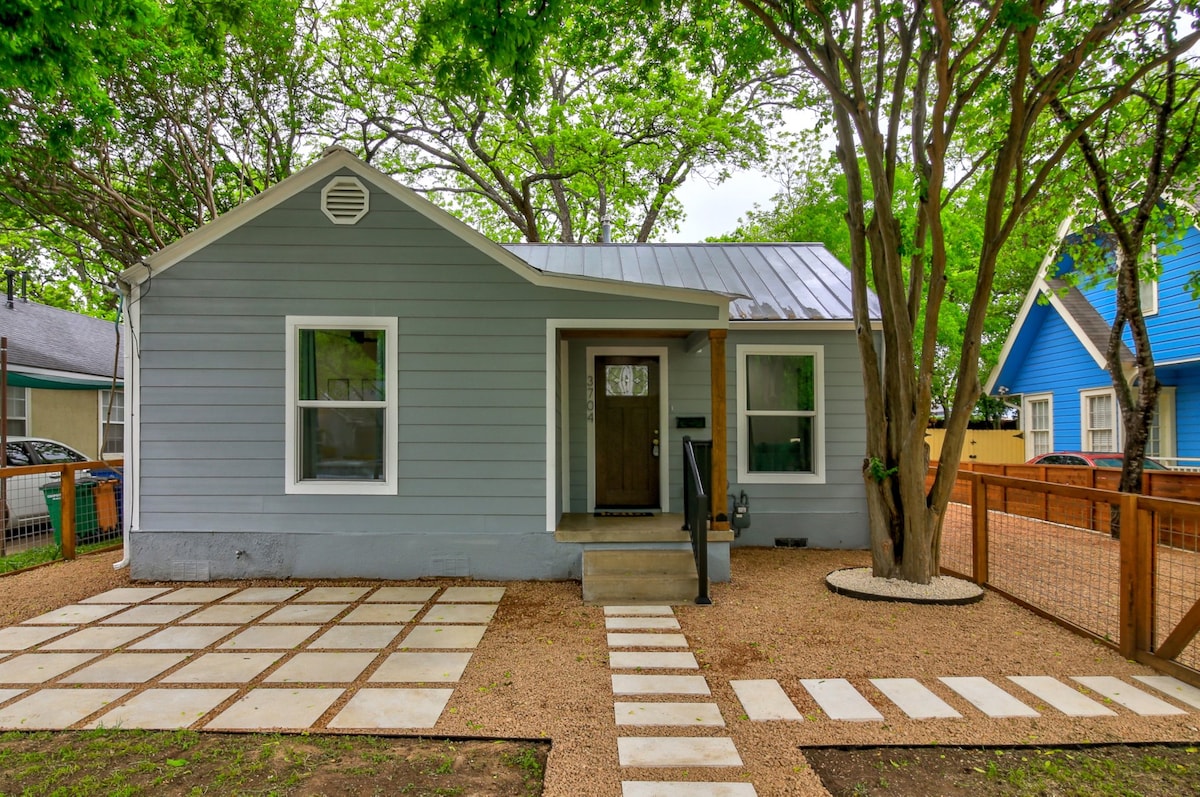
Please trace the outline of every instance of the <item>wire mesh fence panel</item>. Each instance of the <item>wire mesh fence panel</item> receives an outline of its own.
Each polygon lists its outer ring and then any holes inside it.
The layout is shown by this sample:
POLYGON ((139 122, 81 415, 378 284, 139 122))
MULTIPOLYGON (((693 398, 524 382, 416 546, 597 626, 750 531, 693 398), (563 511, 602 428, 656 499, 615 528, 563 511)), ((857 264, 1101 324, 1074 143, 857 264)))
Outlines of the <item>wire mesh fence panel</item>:
POLYGON ((55 541, 46 496, 46 489, 58 489, 58 482, 50 477, 56 474, 36 473, 16 475, 0 478, 0 514, 3 518, 4 536, 4 556, 18 554, 36 548, 53 545, 55 541))
POLYGON ((17 569, 62 557, 64 535, 72 535, 78 549, 119 542, 122 536, 122 482, 118 470, 97 471, 98 476, 85 471, 75 472, 73 513, 63 518, 63 478, 61 473, 36 466, 8 468, 0 479, 0 516, 4 528, 3 549, 0 553, 0 572, 17 569))
POLYGON ((960 474, 956 481, 951 503, 948 504, 943 522, 940 566, 946 571, 962 577, 974 578, 971 491, 972 483, 969 478, 960 474))
MULTIPOLYGON (((1116 642, 1119 634, 1120 542, 1107 533, 1093 530, 1098 510, 1108 511, 1107 500, 1085 499, 1073 494, 1067 502, 1048 485, 1044 492, 1031 488, 999 487, 1003 494, 997 508, 988 512, 989 584, 1030 605, 1103 638, 1116 642), (1039 507, 1043 516, 1052 506, 1054 521, 1026 516, 1039 507), (1017 509, 1021 514, 1005 511, 1006 507, 1017 509)), ((994 488, 989 490, 989 498, 996 493, 994 488)))
MULTIPOLYGON (((1155 549, 1154 634, 1153 647, 1157 650, 1170 636, 1200 599, 1200 508, 1182 507, 1167 509, 1155 503, 1154 528, 1157 543, 1155 549)), ((1200 671, 1200 640, 1193 639, 1174 658, 1175 662, 1200 671)))

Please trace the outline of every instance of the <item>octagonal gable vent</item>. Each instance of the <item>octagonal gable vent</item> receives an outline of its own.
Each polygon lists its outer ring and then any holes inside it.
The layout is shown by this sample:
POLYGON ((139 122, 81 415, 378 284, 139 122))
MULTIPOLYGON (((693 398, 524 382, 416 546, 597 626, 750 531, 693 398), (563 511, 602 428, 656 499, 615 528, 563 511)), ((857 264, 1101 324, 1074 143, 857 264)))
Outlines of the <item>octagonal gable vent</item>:
POLYGON ((355 224, 369 212, 369 193, 366 188, 356 177, 336 177, 323 188, 321 208, 325 215, 335 224, 344 225, 355 224))

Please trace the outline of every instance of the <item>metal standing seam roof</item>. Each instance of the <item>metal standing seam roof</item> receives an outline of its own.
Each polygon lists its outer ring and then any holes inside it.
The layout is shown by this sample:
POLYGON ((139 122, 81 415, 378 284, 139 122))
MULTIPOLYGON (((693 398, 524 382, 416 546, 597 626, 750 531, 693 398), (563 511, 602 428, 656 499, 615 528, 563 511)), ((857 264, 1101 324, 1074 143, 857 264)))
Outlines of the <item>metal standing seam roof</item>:
MULTIPOLYGON (((823 245, 815 243, 754 243, 552 244, 504 244, 504 248, 541 272, 649 285, 700 290, 730 297, 730 320, 779 321, 803 320, 840 321, 853 319, 850 273, 823 245)), ((878 299, 872 293, 869 298, 872 320, 880 317, 878 299)))
MULTIPOLYGON (((41 369, 98 377, 112 377, 117 335, 116 323, 20 299, 15 300, 10 309, 0 295, 0 334, 8 338, 10 368, 15 370, 21 367, 41 369)), ((123 378, 123 357, 124 335, 121 339, 121 356, 116 357, 118 379, 123 378)))

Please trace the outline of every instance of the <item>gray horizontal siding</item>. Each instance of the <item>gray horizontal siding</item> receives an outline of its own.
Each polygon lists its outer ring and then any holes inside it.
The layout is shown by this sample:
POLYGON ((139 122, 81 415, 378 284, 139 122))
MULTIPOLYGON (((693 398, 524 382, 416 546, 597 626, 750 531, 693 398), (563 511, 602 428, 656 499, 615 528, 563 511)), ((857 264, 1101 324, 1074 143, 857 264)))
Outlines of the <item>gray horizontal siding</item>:
POLYGON ((545 529, 546 318, 621 319, 713 319, 717 307, 535 286, 389 197, 373 191, 371 212, 356 226, 337 227, 320 214, 318 185, 228 234, 153 279, 139 303, 141 473, 141 528, 147 532, 259 532, 393 535, 522 534, 545 529), (284 494, 285 317, 289 315, 398 317, 398 496, 308 496, 284 494))

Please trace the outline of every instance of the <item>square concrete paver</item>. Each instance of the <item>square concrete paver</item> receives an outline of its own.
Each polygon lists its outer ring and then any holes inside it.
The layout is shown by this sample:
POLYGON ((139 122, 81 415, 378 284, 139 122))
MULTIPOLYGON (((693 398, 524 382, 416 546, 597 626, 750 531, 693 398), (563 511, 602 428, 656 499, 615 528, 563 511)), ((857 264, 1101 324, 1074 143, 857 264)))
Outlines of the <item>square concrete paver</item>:
POLYGON ((673 617, 652 616, 648 617, 606 617, 605 625, 606 629, 615 631, 632 630, 678 630, 680 626, 677 619, 673 617))
POLYGON ((72 604, 24 621, 21 625, 79 625, 94 622, 127 608, 127 604, 106 605, 98 604, 72 604))
POLYGON ((196 603, 200 604, 215 601, 236 591, 236 588, 210 587, 184 587, 154 599, 152 603, 196 603))
POLYGON ((1008 676, 1009 680, 1025 689, 1068 716, 1090 717, 1101 716, 1115 716, 1115 712, 1085 696, 1075 688, 1050 676, 1008 676))
POLYGON ((422 619, 421 623, 450 623, 487 624, 492 620, 498 606, 497 604, 449 604, 437 603, 432 606, 422 619))
POLYGON ((436 587, 381 587, 366 598, 366 602, 425 603, 438 591, 436 587))
POLYGON ((698 669, 699 666, 693 654, 689 652, 628 652, 614 651, 609 653, 609 664, 611 669, 698 669))
POLYGON ((83 599, 78 603, 87 604, 135 604, 160 595, 170 590, 170 587, 126 587, 112 589, 98 595, 83 599))
POLYGON ((506 589, 502 587, 448 587, 440 598, 440 602, 449 603, 500 603, 506 589))
POLYGON ((417 625, 402 641, 399 649, 419 649, 423 648, 442 649, 473 649, 477 647, 488 627, 471 625, 453 626, 417 625))
POLYGON ((100 654, 94 653, 29 653, 16 656, 0 662, 0 683, 13 684, 32 684, 43 683, 96 658, 100 654))
POLYGON ((246 683, 250 681, 283 657, 284 653, 207 653, 167 676, 163 678, 163 683, 246 683))
POLYGON ((62 679, 61 683, 77 684, 82 683, 96 684, 115 683, 140 683, 148 681, 187 658, 189 654, 185 653, 113 653, 62 679))
POLYGON ((758 793, 752 784, 742 782, 706 783, 683 781, 670 782, 662 781, 622 781, 622 797, 758 797, 758 793))
POLYGON ((403 624, 411 621, 422 608, 421 604, 399 604, 381 603, 379 604, 361 605, 355 608, 338 622, 345 623, 396 623, 403 624))
POLYGON ((129 650, 199 650, 207 647, 226 636, 238 630, 241 626, 172 626, 164 629, 129 646, 129 650))
POLYGON ((611 616, 674 616, 673 608, 669 606, 645 605, 635 605, 633 606, 608 606, 604 607, 604 613, 606 617, 611 616))
POLYGON ((620 737, 618 741, 619 765, 630 767, 725 767, 740 767, 743 763, 731 738, 659 737, 620 737))
POLYGON ((187 728, 238 691, 230 688, 214 688, 210 689, 150 689, 133 697, 123 704, 112 709, 86 725, 85 728, 108 728, 169 730, 187 728))
POLYGON ((0 651, 20 651, 39 644, 47 640, 73 630, 75 626, 67 627, 45 626, 14 626, 0 629, 0 651))
POLYGON ((368 649, 379 650, 389 645, 400 633, 402 626, 392 625, 339 625, 327 631, 307 646, 316 649, 368 649))
POLYGON ((723 727, 725 724, 716 703, 677 702, 672 703, 644 702, 616 702, 614 706, 615 719, 618 726, 696 726, 723 727))
POLYGON ((133 625, 137 624, 148 625, 162 625, 176 621, 201 607, 197 604, 144 604, 133 607, 114 615, 105 618, 102 622, 107 624, 133 625))
POLYGON ((60 730, 71 726, 128 693, 129 689, 120 688, 98 689, 73 687, 64 689, 46 689, 37 691, 0 710, 0 729, 29 730, 60 730))
POLYGON ((278 669, 265 678, 265 682, 318 683, 351 683, 367 668, 376 657, 377 653, 333 652, 303 652, 295 655, 278 669))
POLYGON ((318 688, 258 688, 251 691, 203 727, 213 730, 307 729, 342 695, 344 690, 337 688, 322 689, 318 688))
POLYGON ((247 588, 225 598, 221 603, 276 603, 285 601, 301 592, 304 588, 296 587, 261 587, 259 588, 247 588))
POLYGON ((1111 676, 1076 676, 1072 678, 1089 689, 1142 716, 1166 716, 1184 714, 1184 711, 1156 697, 1127 684, 1117 677, 1111 676))
POLYGON ((152 629, 142 626, 97 626, 80 630, 67 636, 44 645, 39 649, 43 651, 76 650, 111 650, 124 645, 130 641, 148 633, 152 629))
POLYGON ((305 592, 294 600, 299 603, 346 603, 356 601, 368 592, 370 588, 362 587, 316 587, 305 592))
POLYGON ((320 626, 311 625, 297 626, 272 626, 256 625, 220 645, 219 649, 259 649, 259 650, 296 648, 315 633, 320 630, 320 626))
POLYGON ((680 634, 656 633, 607 633, 607 643, 609 647, 644 647, 667 648, 685 648, 689 646, 684 635, 680 634))
POLYGON ((259 622, 272 624, 295 623, 319 623, 323 624, 332 620, 344 611, 350 605, 346 603, 337 604, 291 604, 283 606, 262 618, 259 622))
POLYGON ((706 679, 702 676, 613 674, 611 678, 614 695, 625 696, 633 695, 674 694, 711 695, 706 679))
POLYGON ((874 678, 870 682, 902 710, 905 714, 914 719, 959 718, 961 714, 918 681, 910 678, 874 678))
POLYGON ((427 682, 458 682, 471 658, 472 653, 454 652, 401 652, 391 654, 370 678, 372 682, 420 683, 427 682))
POLYGON ((794 705, 780 684, 775 679, 763 679, 759 680, 735 680, 730 682, 749 719, 753 721, 803 721, 803 716, 794 705))
POLYGON ((853 721, 883 721, 884 717, 857 690, 847 679, 801 679, 801 684, 829 717, 834 720, 853 721))
POLYGON ((452 694, 453 689, 406 689, 364 688, 355 694, 346 705, 329 723, 329 728, 388 729, 429 728, 434 727, 452 694))
POLYGON ((272 605, 254 604, 224 604, 211 606, 193 614, 180 621, 185 624, 244 624, 250 622, 274 608, 272 605))

